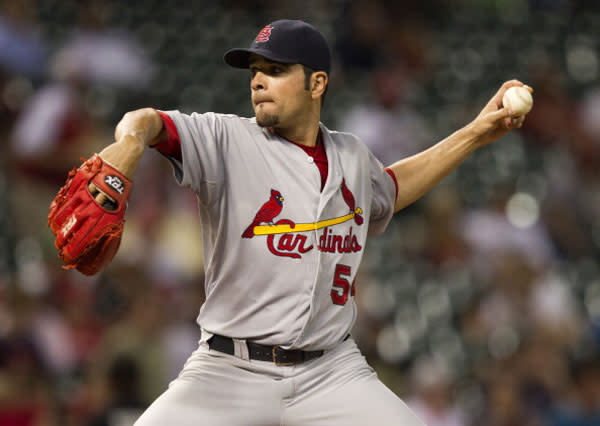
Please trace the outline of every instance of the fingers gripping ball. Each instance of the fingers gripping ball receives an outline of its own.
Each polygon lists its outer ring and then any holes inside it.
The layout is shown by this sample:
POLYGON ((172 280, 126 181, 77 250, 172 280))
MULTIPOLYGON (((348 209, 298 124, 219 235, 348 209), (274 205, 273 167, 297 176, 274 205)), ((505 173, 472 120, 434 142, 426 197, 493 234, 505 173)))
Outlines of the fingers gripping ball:
POLYGON ((131 181, 116 169, 101 159, 98 155, 94 155, 77 169, 73 169, 69 174, 66 183, 60 190, 50 206, 48 225, 55 236, 55 245, 59 256, 65 263, 64 269, 77 269, 85 275, 94 275, 109 264, 119 248, 124 222, 124 217, 130 192, 133 185, 131 181), (90 189, 104 197, 91 194, 90 189))
POLYGON ((529 90, 526 87, 517 86, 511 87, 504 93, 502 101, 504 107, 508 107, 514 117, 520 117, 525 115, 532 109, 533 103, 533 99, 529 90))

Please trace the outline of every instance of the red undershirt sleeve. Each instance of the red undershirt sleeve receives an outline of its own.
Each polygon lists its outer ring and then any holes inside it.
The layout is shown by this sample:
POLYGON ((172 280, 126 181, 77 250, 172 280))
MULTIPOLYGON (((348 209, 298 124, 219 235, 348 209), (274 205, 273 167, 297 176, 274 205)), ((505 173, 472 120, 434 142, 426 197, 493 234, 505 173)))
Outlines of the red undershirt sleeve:
POLYGON ((395 187, 395 195, 394 202, 397 198, 398 194, 398 183, 395 175, 391 169, 389 168, 385 168, 385 170, 391 177, 394 183, 395 187))
POLYGON ((163 155, 172 157, 182 162, 181 143, 175 124, 170 116, 163 112, 156 110, 163 122, 163 124, 166 130, 167 137, 152 147, 159 151, 163 155))

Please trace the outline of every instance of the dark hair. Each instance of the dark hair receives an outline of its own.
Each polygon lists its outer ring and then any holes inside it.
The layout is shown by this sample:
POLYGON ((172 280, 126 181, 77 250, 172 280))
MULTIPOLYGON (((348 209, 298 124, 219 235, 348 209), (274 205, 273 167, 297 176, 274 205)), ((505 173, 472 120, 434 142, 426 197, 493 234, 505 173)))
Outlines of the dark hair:
MULTIPOLYGON (((305 76, 305 90, 310 90, 310 80, 311 76, 315 71, 312 69, 304 65, 302 65, 305 76)), ((328 88, 328 84, 327 84, 323 93, 321 96, 321 108, 323 108, 324 103, 328 88)))

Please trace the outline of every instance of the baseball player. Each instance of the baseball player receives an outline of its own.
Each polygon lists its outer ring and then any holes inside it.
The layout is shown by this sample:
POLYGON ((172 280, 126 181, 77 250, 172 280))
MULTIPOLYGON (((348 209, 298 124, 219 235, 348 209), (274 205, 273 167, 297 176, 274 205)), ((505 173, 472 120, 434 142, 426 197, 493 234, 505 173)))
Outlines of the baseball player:
POLYGON ((355 279, 368 237, 382 234, 394 213, 422 196, 476 149, 489 143, 522 124, 523 118, 514 119, 502 104, 502 94, 510 87, 524 85, 516 80, 506 82, 471 123, 425 151, 384 168, 360 140, 350 134, 333 131, 320 122, 320 113, 330 74, 330 51, 325 38, 309 23, 281 19, 262 28, 248 49, 230 49, 223 58, 231 67, 250 69, 250 89, 255 118, 211 113, 191 114, 147 108, 126 113, 115 129, 116 141, 74 171, 52 206, 48 222, 57 236, 56 246, 68 266, 92 275, 110 261, 118 245, 125 205, 137 164, 146 146, 154 147, 171 161, 177 182, 196 192, 204 235, 206 302, 201 306, 198 322, 203 333, 197 350, 190 356, 180 374, 138 420, 136 426, 258 425, 357 425, 423 425, 404 403, 378 380, 376 373, 366 362, 349 333, 356 318, 355 279), (97 220, 82 220, 94 214, 97 220), (87 237, 96 234, 92 243, 87 237))

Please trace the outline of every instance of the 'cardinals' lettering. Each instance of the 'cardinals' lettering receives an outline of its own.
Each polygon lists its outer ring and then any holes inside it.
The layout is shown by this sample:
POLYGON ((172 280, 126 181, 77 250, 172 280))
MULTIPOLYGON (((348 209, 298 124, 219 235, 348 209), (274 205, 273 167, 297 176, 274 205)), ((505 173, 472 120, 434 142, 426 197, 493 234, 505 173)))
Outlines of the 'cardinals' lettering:
POLYGON ((337 225, 353 218, 356 225, 361 226, 364 222, 362 215, 362 209, 356 207, 354 196, 346 184, 343 178, 339 190, 351 214, 333 219, 312 223, 300 223, 300 230, 296 227, 296 223, 288 219, 280 219, 275 224, 274 219, 282 212, 284 199, 281 193, 275 189, 271 189, 270 197, 257 211, 254 218, 242 234, 242 238, 255 238, 254 232, 256 227, 262 224, 267 224, 258 231, 258 235, 267 235, 266 239, 268 248, 271 253, 277 256, 300 259, 304 253, 308 252, 315 247, 308 242, 308 236, 301 233, 311 232, 324 226, 320 236, 316 248, 320 251, 328 253, 350 253, 359 252, 362 248, 357 237, 353 232, 352 225, 348 230, 346 235, 335 234, 330 228, 330 224, 337 225), (270 232, 269 226, 277 227, 270 232), (297 231, 286 232, 295 228, 297 231), (343 219, 341 222, 336 219, 343 219), (322 222, 330 222, 326 224, 322 222))
POLYGON ((348 253, 361 251, 362 247, 359 243, 357 237, 352 232, 352 227, 350 227, 348 234, 344 236, 336 235, 327 227, 325 227, 319 239, 319 244, 317 248, 321 251, 326 252, 348 253))
MULTIPOLYGON (((306 236, 299 234, 282 234, 279 239, 276 245, 275 242, 276 234, 272 234, 267 237, 267 245, 270 252, 278 256, 289 257, 298 259, 301 258, 301 254, 305 253, 313 249, 313 246, 305 247, 305 244, 307 240, 306 236), (297 248, 298 253, 294 252, 297 248)), ((294 222, 286 219, 281 219, 275 224, 278 225, 282 224, 287 225, 294 226, 294 222)))
MULTIPOLYGON (((272 254, 283 257, 288 257, 296 259, 300 259, 303 254, 313 249, 314 245, 306 246, 307 238, 305 235, 297 234, 282 234, 280 235, 272 234, 267 236, 267 247, 272 254)), ((323 252, 336 253, 351 253, 361 251, 362 247, 359 243, 357 237, 353 233, 351 226, 347 235, 339 235, 335 234, 328 228, 324 228, 322 233, 319 238, 319 244, 316 248, 323 252)), ((277 225, 284 224, 291 225, 294 223, 286 219, 282 219, 275 224, 277 225)))

